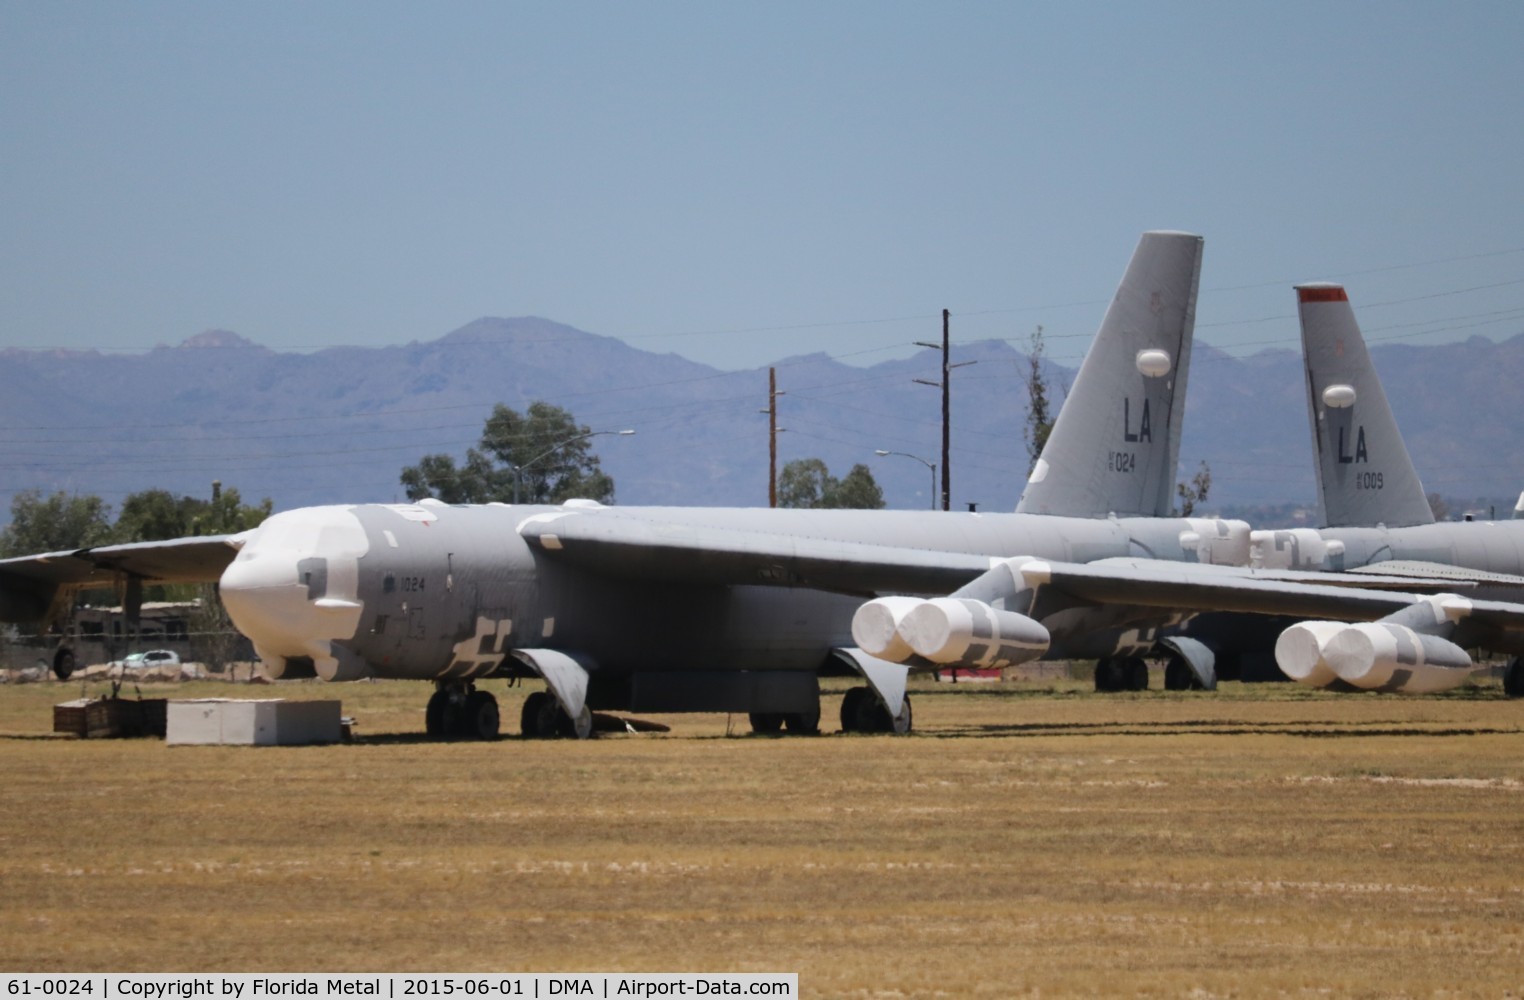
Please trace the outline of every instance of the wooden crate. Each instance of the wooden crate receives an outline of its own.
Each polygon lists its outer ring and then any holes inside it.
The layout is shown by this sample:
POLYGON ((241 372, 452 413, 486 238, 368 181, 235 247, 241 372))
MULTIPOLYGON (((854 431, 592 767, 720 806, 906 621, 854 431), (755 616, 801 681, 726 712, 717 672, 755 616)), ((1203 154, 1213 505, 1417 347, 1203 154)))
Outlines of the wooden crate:
POLYGON ((101 698, 97 699, 80 699, 55 705, 54 710, 53 731, 88 738, 147 736, 163 737, 165 733, 167 705, 166 699, 138 699, 101 698))

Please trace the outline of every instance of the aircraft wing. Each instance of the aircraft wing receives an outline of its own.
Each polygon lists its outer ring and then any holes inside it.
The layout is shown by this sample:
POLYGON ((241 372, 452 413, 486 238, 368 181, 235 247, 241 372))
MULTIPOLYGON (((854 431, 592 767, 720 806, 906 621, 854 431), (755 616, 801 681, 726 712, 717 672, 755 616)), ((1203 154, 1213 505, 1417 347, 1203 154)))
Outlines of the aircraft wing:
POLYGON ((795 586, 870 596, 880 593, 948 593, 988 570, 995 559, 984 555, 794 536, 771 532, 690 524, 602 511, 592 512, 553 512, 530 517, 518 527, 521 536, 548 556, 595 571, 630 578, 712 584, 795 586))
POLYGON ((122 573, 150 583, 215 582, 235 556, 244 536, 233 534, 114 545, 25 556, 0 560, 0 618, 13 621, 41 617, 60 591, 112 586, 122 573))
POLYGON ((1455 586, 1456 582, 1512 588, 1524 588, 1524 576, 1480 570, 1454 564, 1417 560, 1389 560, 1351 568, 1345 572, 1356 574, 1367 574, 1388 577, 1398 577, 1433 585, 1455 586))
MULTIPOLYGON (((1472 583, 1464 580, 1420 580, 1405 577, 1286 571, 1123 558, 1076 564, 1027 559, 1016 571, 1028 588, 1041 587, 1083 602, 1160 608, 1184 612, 1238 612, 1320 619, 1376 620, 1424 598, 1410 590, 1432 593, 1438 585, 1447 592, 1467 591, 1472 583)), ((1513 627, 1524 627, 1524 606, 1507 603, 1468 601, 1474 608, 1485 608, 1513 627)))
MULTIPOLYGON (((1389 649, 1366 644, 1360 669, 1368 673, 1378 665, 1388 674, 1363 684, 1364 672, 1344 679, 1363 688, 1394 682, 1394 690, 1439 690, 1455 678, 1438 669, 1413 680, 1430 656, 1439 667, 1470 666, 1469 656, 1448 638, 1474 646, 1517 648, 1524 639, 1524 604, 1474 600, 1454 592, 1421 594, 1359 586, 1360 577, 1337 574, 1306 574, 1128 558, 1077 564, 1021 557, 998 561, 989 571, 946 598, 880 597, 866 603, 855 613, 851 631, 858 646, 869 655, 910 666, 926 662, 946 667, 1009 666, 1045 655, 1055 640, 1069 639, 1094 627, 1135 627, 1207 612, 1247 613, 1296 618, 1306 623, 1288 628, 1276 646, 1277 661, 1288 675, 1302 680, 1323 664, 1325 639, 1367 628, 1389 649), (1300 629, 1297 635, 1282 656, 1285 637, 1300 629)), ((1326 676, 1305 682, 1320 685, 1335 677, 1330 666, 1326 676)))

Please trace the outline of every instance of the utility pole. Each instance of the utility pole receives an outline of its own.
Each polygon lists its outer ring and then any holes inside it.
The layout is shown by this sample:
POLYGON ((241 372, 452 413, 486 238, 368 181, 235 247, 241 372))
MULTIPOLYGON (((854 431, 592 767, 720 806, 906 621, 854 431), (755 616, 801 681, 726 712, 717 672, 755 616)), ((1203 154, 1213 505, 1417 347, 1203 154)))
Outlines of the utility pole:
MULTIPOLYGON (((941 491, 941 510, 950 511, 950 373, 952 369, 978 363, 972 360, 954 365, 950 363, 949 310, 943 309, 942 314, 942 339, 940 347, 942 354, 942 376, 939 382, 920 379, 912 380, 918 383, 941 388, 942 398, 941 491)), ((938 345, 927 342, 915 342, 919 346, 936 349, 938 345)))
POLYGON ((769 387, 767 412, 769 416, 769 480, 768 491, 770 508, 777 508, 777 397, 782 394, 776 390, 776 368, 769 367, 769 387))

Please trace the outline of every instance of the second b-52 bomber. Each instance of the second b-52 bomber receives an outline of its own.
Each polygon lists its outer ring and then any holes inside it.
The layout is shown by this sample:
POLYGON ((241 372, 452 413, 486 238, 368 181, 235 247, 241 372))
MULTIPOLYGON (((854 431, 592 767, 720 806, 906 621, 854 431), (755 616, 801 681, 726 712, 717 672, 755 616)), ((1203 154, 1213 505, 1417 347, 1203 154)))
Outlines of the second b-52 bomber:
MULTIPOLYGON (((273 677, 431 679, 437 687, 424 712, 429 735, 494 737, 501 729, 497 701, 479 684, 491 678, 537 678, 546 686, 525 699, 520 722, 524 736, 590 735, 594 710, 645 712, 720 711, 747 713, 757 731, 816 732, 820 724, 820 676, 852 672, 865 679, 841 703, 843 730, 907 732, 912 721, 905 677, 914 668, 1010 665, 1046 655, 1099 658, 1100 671, 1124 683, 1145 669, 1139 656, 1163 641, 1177 673, 1209 674, 1211 654, 1188 636, 1160 637, 1198 611, 1240 611, 1310 618, 1377 619, 1422 598, 1374 590, 1385 578, 1362 579, 1365 589, 1332 585, 1333 576, 1247 570, 1252 533, 1244 522, 1170 516, 1203 242, 1192 234, 1153 231, 1142 236, 1016 513, 609 507, 574 501, 558 506, 409 504, 339 505, 286 511, 237 536, 103 547, 0 561, 0 618, 42 619, 75 589, 126 580, 128 596, 145 581, 216 580, 230 615, 273 677)), ((1524 609, 1501 605, 1476 611, 1512 628, 1524 609)))

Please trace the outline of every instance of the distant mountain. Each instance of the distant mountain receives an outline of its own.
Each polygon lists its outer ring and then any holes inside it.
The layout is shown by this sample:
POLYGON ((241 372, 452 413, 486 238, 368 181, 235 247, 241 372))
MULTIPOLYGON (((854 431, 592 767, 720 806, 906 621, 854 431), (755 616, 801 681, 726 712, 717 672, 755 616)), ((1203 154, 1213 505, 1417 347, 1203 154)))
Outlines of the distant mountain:
MULTIPOLYGON (((434 341, 384 348, 337 348, 309 354, 275 352, 227 331, 211 331, 141 354, 5 350, 0 360, 0 521, 17 490, 97 493, 115 505, 132 492, 156 487, 205 497, 214 478, 253 501, 269 496, 279 508, 321 503, 401 500, 398 472, 430 452, 464 455, 496 401, 521 409, 536 398, 556 403, 594 430, 636 429, 636 435, 594 441, 622 504, 765 505, 767 476, 767 370, 728 372, 533 317, 479 320, 434 341)), ((817 354, 778 361, 781 463, 817 455, 839 476, 859 462, 870 465, 892 507, 928 507, 933 491, 930 470, 910 458, 874 455, 878 448, 939 462, 939 393, 911 380, 940 377, 939 354, 929 352, 860 369, 817 354)), ((1524 336, 1500 344, 1480 338, 1441 347, 1377 346, 1373 353, 1428 488, 1452 497, 1514 497, 1524 485, 1524 450, 1510 420, 1524 373, 1524 336)), ((1210 508, 1312 503, 1310 442, 1299 358, 1285 350, 1237 360, 1200 343, 1193 357, 1181 467, 1185 478, 1206 458, 1214 474, 1210 508)), ((1002 341, 955 345, 956 360, 979 362, 954 374, 953 500, 989 511, 1013 509, 1026 473, 1024 356, 1002 341)), ((1071 383, 1074 370, 1049 366, 1054 386, 1071 383)))

